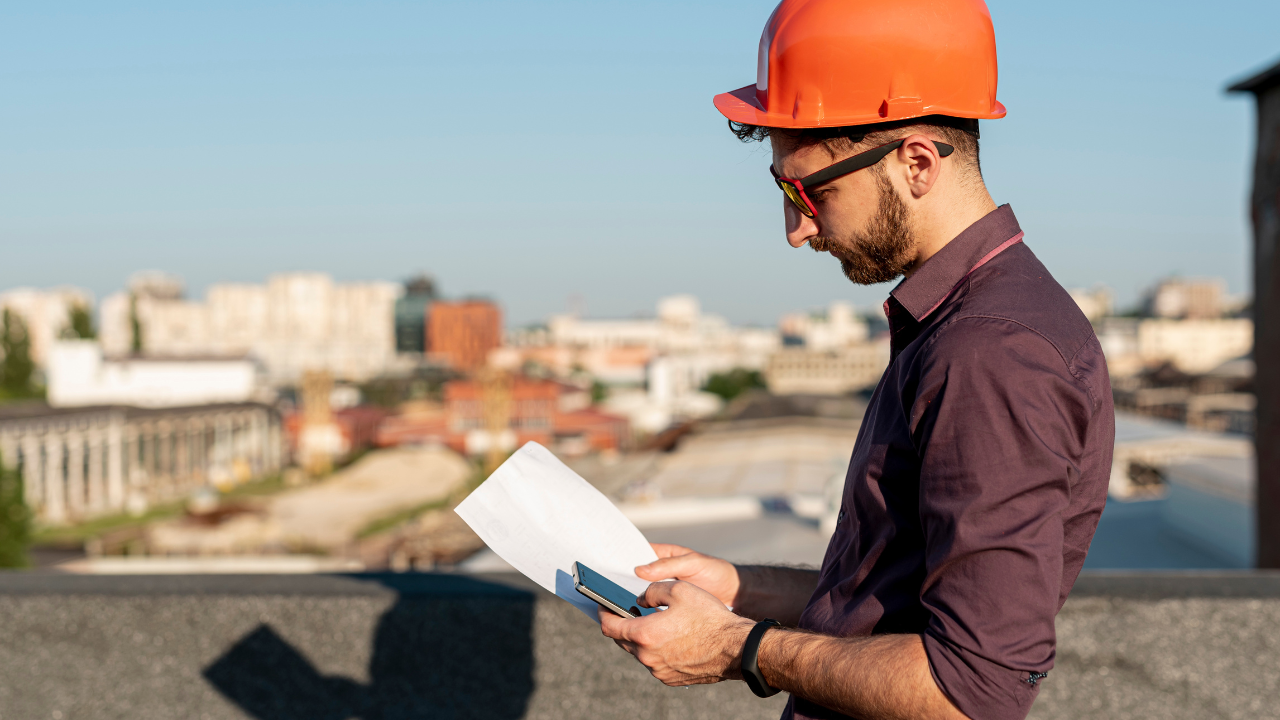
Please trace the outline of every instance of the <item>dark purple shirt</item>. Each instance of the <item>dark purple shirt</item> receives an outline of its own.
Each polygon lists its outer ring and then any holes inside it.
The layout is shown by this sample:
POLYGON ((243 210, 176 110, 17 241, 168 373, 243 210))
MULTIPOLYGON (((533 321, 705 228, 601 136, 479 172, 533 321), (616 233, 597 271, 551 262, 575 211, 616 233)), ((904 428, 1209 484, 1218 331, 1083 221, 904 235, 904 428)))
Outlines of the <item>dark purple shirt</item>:
MULTIPOLYGON (((1039 689, 1035 673, 1048 673, 1055 657, 1055 619, 1082 566, 1105 501, 1114 444, 1114 410, 1105 360, 1089 321, 1028 248, 1011 209, 1006 204, 969 227, 894 289, 885 304, 891 335, 891 361, 870 402, 852 454, 837 526, 822 564, 819 583, 800 620, 801 628, 843 637, 887 633, 921 634, 935 681, 963 712, 976 720, 1024 719, 1039 689)), ((794 696, 782 718, 846 717, 794 696)))

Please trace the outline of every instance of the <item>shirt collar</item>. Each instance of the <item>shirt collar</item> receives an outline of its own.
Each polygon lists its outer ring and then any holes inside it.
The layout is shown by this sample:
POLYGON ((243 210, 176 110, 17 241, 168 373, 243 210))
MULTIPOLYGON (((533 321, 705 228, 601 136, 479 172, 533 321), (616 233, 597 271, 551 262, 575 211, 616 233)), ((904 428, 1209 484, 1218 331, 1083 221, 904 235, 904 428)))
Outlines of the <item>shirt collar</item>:
POLYGON ((964 230, 891 291, 891 295, 919 322, 942 304, 959 282, 975 269, 1020 239, 1022 232, 1011 208, 1006 204, 987 214, 964 230))

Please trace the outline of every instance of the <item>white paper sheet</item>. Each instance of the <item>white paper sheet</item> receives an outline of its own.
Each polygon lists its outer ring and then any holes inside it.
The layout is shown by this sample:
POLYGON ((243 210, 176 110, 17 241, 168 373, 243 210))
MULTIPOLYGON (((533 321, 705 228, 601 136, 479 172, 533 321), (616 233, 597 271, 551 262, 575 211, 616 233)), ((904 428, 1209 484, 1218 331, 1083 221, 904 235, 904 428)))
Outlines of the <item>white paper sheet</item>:
POLYGON ((650 584, 634 575, 634 567, 658 559, 641 532, 602 494, 538 443, 529 442, 513 455, 455 509, 458 514, 494 552, 527 577, 572 604, 597 621, 597 604, 574 590, 571 565, 577 560, 638 595, 650 584))

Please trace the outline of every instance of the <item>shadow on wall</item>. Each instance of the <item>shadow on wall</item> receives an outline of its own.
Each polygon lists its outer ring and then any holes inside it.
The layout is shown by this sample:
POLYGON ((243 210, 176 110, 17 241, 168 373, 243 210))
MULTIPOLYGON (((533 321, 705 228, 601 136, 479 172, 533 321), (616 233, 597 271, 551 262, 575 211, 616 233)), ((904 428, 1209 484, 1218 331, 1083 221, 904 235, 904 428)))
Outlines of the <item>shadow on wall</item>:
POLYGON ((260 625, 204 670, 203 675, 215 688, 250 716, 262 720, 389 720, 395 718, 477 717, 499 720, 523 717, 533 688, 533 596, 499 585, 453 577, 443 593, 408 594, 394 582, 385 582, 401 592, 396 603, 381 616, 375 632, 368 685, 347 678, 321 675, 304 656, 267 625, 260 625))

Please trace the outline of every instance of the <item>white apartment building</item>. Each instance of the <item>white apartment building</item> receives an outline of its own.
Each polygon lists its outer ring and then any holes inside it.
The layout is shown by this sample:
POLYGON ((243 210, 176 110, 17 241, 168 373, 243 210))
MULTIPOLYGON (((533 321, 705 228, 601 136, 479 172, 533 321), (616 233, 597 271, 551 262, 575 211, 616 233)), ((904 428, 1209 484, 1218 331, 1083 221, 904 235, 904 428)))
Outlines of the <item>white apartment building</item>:
POLYGON ((44 367, 47 363, 51 346, 68 327, 71 309, 77 305, 89 309, 93 306, 93 297, 88 291, 71 287, 61 287, 45 290, 33 288, 16 288, 0 293, 0 309, 7 309, 21 317, 26 324, 31 341, 31 356, 37 366, 44 367))
POLYGON ((566 315, 551 317, 545 332, 524 332, 513 338, 515 346, 497 351, 504 363, 515 365, 524 360, 538 361, 558 372, 580 368, 606 383, 633 388, 614 390, 606 404, 611 411, 628 417, 636 430, 655 433, 675 421, 711 415, 721 407, 719 397, 700 391, 712 374, 739 368, 762 370, 773 352, 782 345, 777 330, 735 327, 722 317, 702 313, 698 299, 686 294, 659 299, 655 318, 620 320, 588 320, 566 315), (646 389, 635 387, 643 383, 646 389))
POLYGON ((116 405, 153 408, 192 406, 226 403, 268 402, 274 398, 264 384, 259 365, 250 358, 152 357, 128 357, 105 359, 98 343, 91 340, 61 340, 53 344, 46 373, 49 405, 58 408, 116 405))
POLYGON ((338 380, 363 381, 388 369, 395 361, 394 305, 404 290, 399 284, 387 282, 337 283, 323 273, 288 273, 270 276, 266 284, 227 283, 210 286, 203 303, 141 292, 114 294, 103 300, 100 313, 103 350, 109 355, 127 355, 133 348, 133 317, 137 319, 144 356, 251 356, 261 361, 272 383, 294 383, 308 370, 328 370, 338 380))
POLYGON ((681 358, 679 376, 674 382, 673 394, 699 388, 711 374, 736 368, 763 369, 769 355, 782 345, 779 333, 771 329, 732 327, 724 317, 702 314, 697 298, 687 295, 662 298, 657 305, 657 318, 626 320, 586 320, 571 316, 555 316, 550 319, 544 341, 550 346, 567 350, 589 372, 601 378, 630 377, 636 369, 647 367, 656 357, 681 358), (630 373, 624 367, 611 367, 608 363, 623 363, 633 366, 630 373))
POLYGON ((889 364, 890 346, 887 339, 830 350, 811 350, 807 348, 784 349, 772 355, 765 371, 765 380, 770 392, 778 395, 801 394, 839 395, 875 387, 889 364))
POLYGON ((1225 308, 1226 286, 1225 280, 1218 278, 1195 279, 1169 278, 1159 282, 1146 296, 1145 305, 1150 314, 1159 318, 1213 319, 1221 317, 1225 308))
POLYGON ((784 316, 779 324, 784 337, 800 339, 806 349, 817 352, 833 351, 860 345, 867 342, 869 338, 869 328, 867 323, 856 315, 854 307, 846 302, 837 301, 830 304, 824 315, 797 313, 784 316))
POLYGON ((761 368, 770 353, 781 344, 776 330, 732 327, 724 317, 702 314, 698 299, 688 294, 663 298, 658 302, 656 318, 625 320, 586 320, 567 315, 555 316, 549 320, 547 339, 552 345, 584 349, 630 347, 645 347, 658 354, 685 353, 722 353, 732 356, 733 367, 761 368))
POLYGON ((1075 288, 1067 291, 1090 322, 1096 322, 1111 315, 1114 310, 1114 296, 1109 288, 1100 285, 1090 289, 1075 288))
POLYGON ((1107 318, 1102 322, 1098 335, 1111 374, 1119 376, 1133 374, 1144 368, 1168 362, 1190 375, 1205 373, 1232 359, 1248 354, 1253 347, 1253 322, 1247 319, 1208 319, 1196 320, 1107 318))

